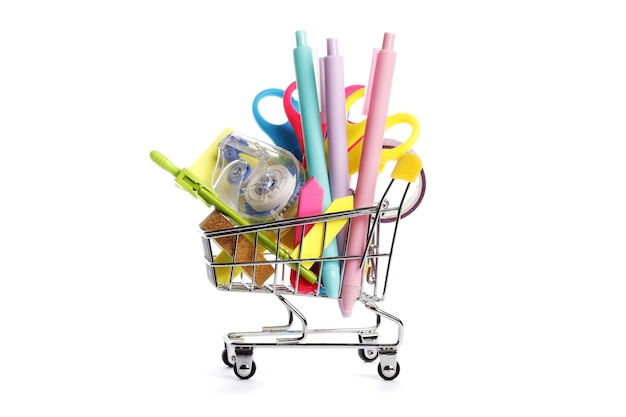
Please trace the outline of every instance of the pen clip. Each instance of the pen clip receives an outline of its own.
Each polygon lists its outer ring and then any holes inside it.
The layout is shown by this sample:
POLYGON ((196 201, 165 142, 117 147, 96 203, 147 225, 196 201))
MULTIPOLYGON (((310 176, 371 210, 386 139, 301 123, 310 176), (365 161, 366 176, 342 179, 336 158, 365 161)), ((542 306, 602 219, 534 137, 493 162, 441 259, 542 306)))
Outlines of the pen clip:
POLYGON ((380 49, 375 48, 373 52, 371 63, 370 72, 368 83, 365 92, 364 103, 362 112, 363 116, 368 114, 371 96, 371 92, 375 76, 377 59, 380 49))
POLYGON ((385 50, 392 51, 394 46, 395 36, 392 32, 385 32, 383 39, 382 48, 374 48, 373 53, 371 64, 369 80, 367 85, 365 98, 363 110, 363 115, 367 115, 369 111, 372 89, 376 75, 376 70, 378 55, 381 50, 385 50))

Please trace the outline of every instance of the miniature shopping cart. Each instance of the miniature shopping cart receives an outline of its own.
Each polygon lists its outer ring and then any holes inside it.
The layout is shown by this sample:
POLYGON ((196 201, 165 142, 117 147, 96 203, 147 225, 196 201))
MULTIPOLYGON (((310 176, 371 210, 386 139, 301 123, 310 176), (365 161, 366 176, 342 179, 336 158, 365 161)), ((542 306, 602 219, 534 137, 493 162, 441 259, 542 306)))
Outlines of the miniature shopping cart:
POLYGON ((383 380, 394 380, 401 370, 396 356, 403 339, 404 326, 400 319, 380 309, 377 304, 385 299, 396 235, 400 221, 420 203, 425 191, 425 177, 418 156, 409 152, 397 161, 389 183, 377 204, 369 208, 344 210, 312 216, 292 218, 255 224, 246 224, 221 203, 218 196, 187 169, 179 169, 160 153, 153 151, 151 157, 160 166, 175 176, 177 184, 215 209, 209 216, 224 216, 232 227, 208 227, 201 222, 200 230, 207 273, 210 282, 220 291, 262 294, 276 297, 288 312, 287 323, 277 326, 266 326, 257 331, 230 332, 224 335, 223 362, 234 370, 235 375, 241 379, 250 379, 256 373, 256 364, 252 356, 256 348, 341 348, 356 349, 360 358, 366 362, 372 362, 379 358, 378 373, 383 380), (355 327, 311 328, 307 319, 287 298, 292 296, 296 297, 329 298, 323 284, 324 262, 360 262, 363 273, 361 291, 357 303, 373 314, 373 319, 367 326, 355 327), (351 228, 355 218, 368 218, 367 241, 364 252, 356 256, 347 256, 347 250, 332 258, 322 256, 328 230, 339 224, 349 240, 351 228), (387 198, 394 185, 399 185, 401 198, 397 204, 391 204, 387 198), (322 239, 306 240, 309 232, 316 228, 321 230, 322 239), (379 330, 383 324, 392 328, 392 332, 382 334, 379 330), (298 254, 292 247, 296 239, 300 241, 298 254), (320 245, 320 249, 305 249, 305 245, 320 245), (316 256, 304 257, 305 253, 320 253, 316 256))

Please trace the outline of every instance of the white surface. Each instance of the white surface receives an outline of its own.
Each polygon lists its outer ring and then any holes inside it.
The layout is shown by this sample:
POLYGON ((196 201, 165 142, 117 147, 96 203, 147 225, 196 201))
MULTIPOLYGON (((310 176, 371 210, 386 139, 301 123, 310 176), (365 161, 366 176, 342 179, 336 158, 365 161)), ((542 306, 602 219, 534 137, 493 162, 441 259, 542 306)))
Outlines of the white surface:
MULTIPOLYGON (((319 1, 308 10, 291 2, 224 2, 215 10, 206 2, 4 2, 0 8, 0 133, 2 194, 0 285, 0 414, 4 416, 61 415, 72 416, 207 416, 219 411, 235 415, 274 412, 308 415, 351 413, 382 415, 402 403, 420 416, 617 416, 626 414, 625 249, 624 157, 626 95, 623 10, 614 2, 431 2, 406 9, 404 1, 342 2, 334 17, 322 11, 341 2, 319 1), (348 83, 366 83, 372 48, 381 46, 383 31, 395 32, 398 57, 390 110, 415 113, 423 128, 416 147, 429 179, 424 204, 407 219, 397 246, 395 272, 383 308, 402 318, 407 332, 398 356, 403 371, 393 383, 384 381, 351 350, 257 350, 257 375, 242 382, 220 360, 224 331, 251 330, 284 319, 280 305, 266 297, 217 292, 206 280, 197 225, 208 212, 202 204, 174 187, 172 178, 150 161, 149 151, 160 150, 181 166, 189 165, 225 127, 261 137, 249 111, 255 93, 267 87, 283 88, 294 79, 292 51, 297 29, 307 30, 309 43, 325 54, 324 38, 338 36, 348 83)), ((340 312, 334 304, 312 305, 311 319, 340 312)))

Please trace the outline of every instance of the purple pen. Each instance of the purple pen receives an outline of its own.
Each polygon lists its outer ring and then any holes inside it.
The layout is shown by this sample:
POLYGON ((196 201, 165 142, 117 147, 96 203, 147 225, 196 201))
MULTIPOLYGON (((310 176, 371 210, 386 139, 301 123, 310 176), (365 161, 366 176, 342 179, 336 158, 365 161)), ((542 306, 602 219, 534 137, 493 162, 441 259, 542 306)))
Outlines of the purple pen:
MULTIPOLYGON (((344 67, 343 58, 338 52, 338 38, 327 38, 327 56, 323 58, 323 70, 325 113, 324 111, 327 127, 327 139, 331 195, 333 200, 350 195, 350 177, 348 167, 348 149, 344 75, 344 67)), ((338 251, 341 257, 344 253, 346 236, 345 229, 336 236, 338 251)))

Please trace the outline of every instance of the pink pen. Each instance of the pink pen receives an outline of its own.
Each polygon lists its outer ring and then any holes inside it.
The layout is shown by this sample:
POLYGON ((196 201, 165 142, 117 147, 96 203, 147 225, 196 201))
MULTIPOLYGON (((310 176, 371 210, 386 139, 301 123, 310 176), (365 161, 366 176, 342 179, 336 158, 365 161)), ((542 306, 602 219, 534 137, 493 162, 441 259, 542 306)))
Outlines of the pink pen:
MULTIPOLYGON (((374 203, 375 190, 379 169, 385 131, 396 54, 393 50, 394 33, 385 32, 381 50, 374 50, 374 57, 370 77, 370 89, 364 112, 367 116, 354 201, 355 209, 372 207, 374 203)), ((343 317, 350 317, 354 305, 360 296, 363 274, 361 266, 361 258, 346 260, 339 302, 340 309, 343 317)), ((360 216, 353 219, 347 244, 347 255, 361 257, 366 249, 369 220, 369 216, 360 216)))

